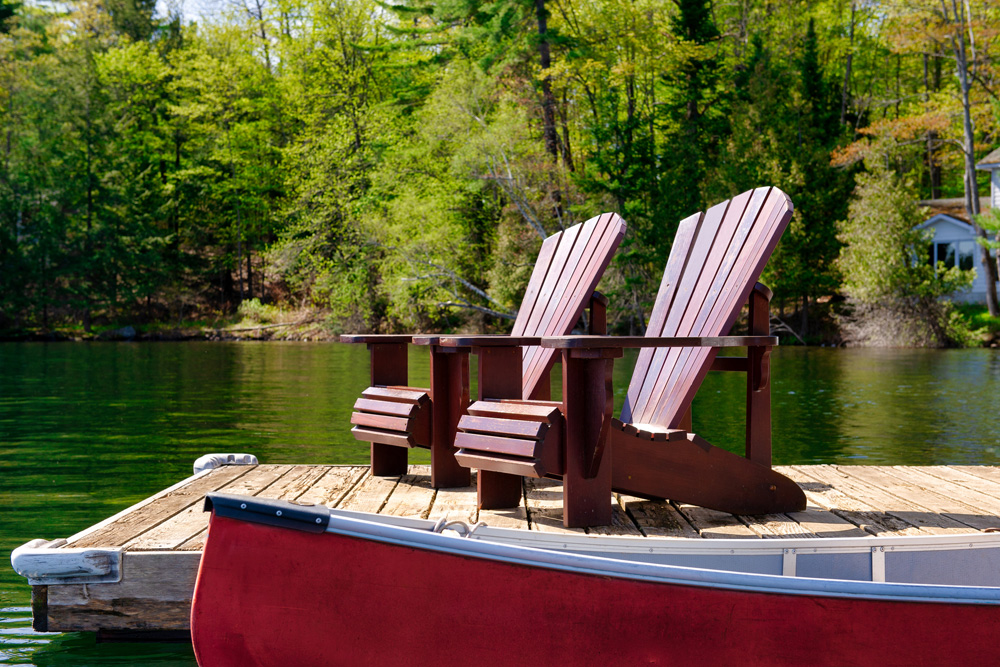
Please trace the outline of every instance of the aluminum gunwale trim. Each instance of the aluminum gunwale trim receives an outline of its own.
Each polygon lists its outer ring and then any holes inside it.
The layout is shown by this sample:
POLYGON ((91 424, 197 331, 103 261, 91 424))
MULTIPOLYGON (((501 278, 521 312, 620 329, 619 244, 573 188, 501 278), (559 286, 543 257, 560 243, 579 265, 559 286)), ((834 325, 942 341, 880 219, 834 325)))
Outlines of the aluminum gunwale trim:
POLYGON ((747 592, 866 599, 888 601, 1000 605, 1000 588, 918 584, 885 583, 811 578, 793 578, 773 575, 751 574, 637 562, 569 552, 557 552, 519 545, 501 544, 480 539, 468 539, 343 516, 332 511, 326 532, 454 555, 487 559, 506 563, 557 570, 587 575, 633 579, 657 583, 727 589, 747 592))

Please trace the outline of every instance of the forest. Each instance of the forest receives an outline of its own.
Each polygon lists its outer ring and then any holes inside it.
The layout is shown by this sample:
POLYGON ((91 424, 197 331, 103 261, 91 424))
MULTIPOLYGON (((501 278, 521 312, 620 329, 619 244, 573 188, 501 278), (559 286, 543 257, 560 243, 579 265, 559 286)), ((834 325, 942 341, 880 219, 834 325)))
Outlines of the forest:
MULTIPOLYGON (((978 207, 989 177, 973 165, 1000 145, 1000 3, 984 0, 219 0, 201 15, 152 0, 73 0, 57 3, 0 1, 0 330, 19 332, 187 321, 276 308, 319 312, 329 332, 507 330, 543 237, 607 210, 621 213, 630 229, 601 287, 610 296, 609 327, 619 333, 642 333, 680 219, 759 184, 781 187, 795 203, 795 216, 765 272, 777 325, 804 342, 894 338, 935 345, 966 344, 976 332, 945 296, 971 283, 971 271, 929 264, 925 237, 912 229, 927 217, 918 201, 962 197, 986 254, 1000 245, 1000 215, 978 207)), ((998 316, 995 288, 987 299, 988 315, 998 316)))

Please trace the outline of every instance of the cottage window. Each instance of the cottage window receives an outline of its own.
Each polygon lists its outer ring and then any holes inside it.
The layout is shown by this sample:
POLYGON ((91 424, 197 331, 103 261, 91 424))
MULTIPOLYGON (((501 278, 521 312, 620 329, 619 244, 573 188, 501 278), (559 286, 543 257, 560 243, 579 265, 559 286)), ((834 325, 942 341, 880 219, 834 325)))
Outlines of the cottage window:
POLYGON ((963 270, 973 269, 974 263, 975 241, 957 241, 942 243, 932 243, 930 250, 930 260, 936 269, 938 262, 943 263, 945 268, 951 268, 957 266, 963 270))

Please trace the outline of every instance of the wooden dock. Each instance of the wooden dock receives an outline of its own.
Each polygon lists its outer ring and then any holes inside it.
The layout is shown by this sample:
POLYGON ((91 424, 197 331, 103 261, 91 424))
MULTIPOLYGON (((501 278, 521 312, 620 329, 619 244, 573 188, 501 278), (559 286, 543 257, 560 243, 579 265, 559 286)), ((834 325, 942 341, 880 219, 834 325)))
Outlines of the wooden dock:
MULTIPOLYGON (((209 516, 201 510, 204 493, 214 491, 326 504, 331 507, 395 515, 482 521, 490 525, 553 532, 565 531, 561 524, 561 485, 547 480, 526 480, 521 506, 507 511, 477 511, 475 485, 465 488, 432 490, 428 466, 413 466, 401 477, 372 477, 367 466, 261 465, 223 467, 193 476, 68 539, 60 548, 121 549, 121 580, 114 583, 64 584, 33 587, 34 628, 51 631, 94 631, 110 636, 150 633, 155 636, 186 636, 191 598, 209 516)), ((731 515, 691 506, 619 496, 614 501, 614 524, 608 527, 575 531, 595 534, 703 538, 843 537, 969 533, 1000 528, 1000 467, 964 466, 900 467, 816 465, 777 468, 803 488, 810 504, 804 512, 751 517, 731 515)))

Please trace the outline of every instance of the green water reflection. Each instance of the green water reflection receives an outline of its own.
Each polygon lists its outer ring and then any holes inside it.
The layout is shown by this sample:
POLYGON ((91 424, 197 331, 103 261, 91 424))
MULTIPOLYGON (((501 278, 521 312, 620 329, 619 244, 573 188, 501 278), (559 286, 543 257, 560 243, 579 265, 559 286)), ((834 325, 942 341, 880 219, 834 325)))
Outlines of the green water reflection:
MULTIPOLYGON (((367 383, 368 361, 364 346, 277 343, 47 344, 0 344, 0 628, 0 664, 77 665, 194 665, 189 644, 96 644, 91 636, 41 634, 30 631, 30 589, 8 566, 10 550, 29 539, 66 537, 188 475, 194 459, 207 452, 249 451, 265 462, 310 463, 365 463, 367 452, 350 437, 348 421, 352 403, 367 383)), ((775 463, 1000 464, 1000 437, 996 424, 1000 401, 1000 353, 992 350, 916 351, 782 348, 774 352, 772 388, 775 463)), ((711 442, 738 452, 742 446, 745 379, 737 374, 710 374, 694 405, 695 429, 711 442)), ((616 363, 616 405, 621 405, 635 355, 616 363)), ((423 353, 411 355, 411 383, 426 384, 428 371, 423 353)), ((426 455, 418 452, 410 460, 426 463, 426 455)))

